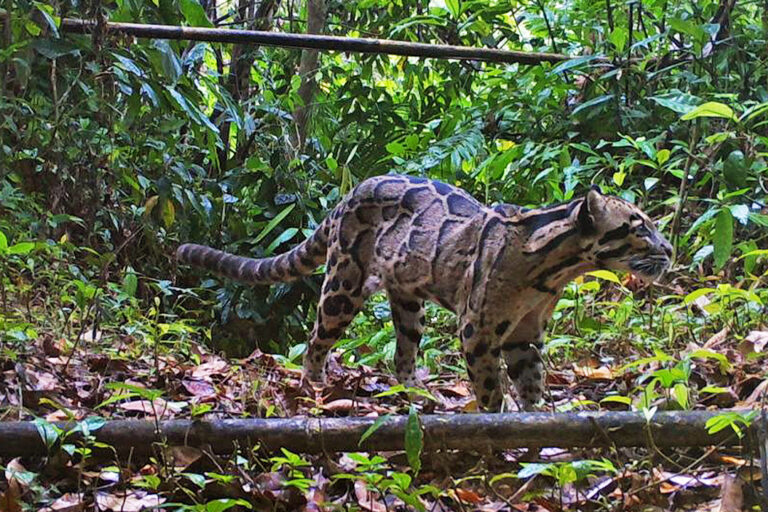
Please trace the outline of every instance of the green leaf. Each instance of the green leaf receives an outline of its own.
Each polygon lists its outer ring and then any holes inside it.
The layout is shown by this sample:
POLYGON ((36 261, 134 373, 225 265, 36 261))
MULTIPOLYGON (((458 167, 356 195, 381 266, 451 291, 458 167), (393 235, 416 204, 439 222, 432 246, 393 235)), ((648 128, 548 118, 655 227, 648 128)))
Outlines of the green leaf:
POLYGON ((628 32, 625 28, 621 27, 616 27, 611 33, 608 37, 608 39, 615 47, 618 53, 623 52, 625 46, 628 39, 628 32))
POLYGON ((259 234, 254 241, 254 243, 258 243, 268 235, 287 215, 289 215, 296 205, 296 203, 292 203, 275 216, 262 230, 259 234))
POLYGON ((358 443, 358 446, 361 446, 364 441, 374 433, 389 419, 394 415, 388 414, 383 416, 378 417, 375 421, 362 435, 358 443))
POLYGON ((406 425, 405 434, 405 448, 408 461, 415 474, 418 474, 421 466, 421 462, 420 458, 423 447, 423 431, 422 431, 419 417, 415 407, 412 404, 409 409, 409 413, 406 425))
POLYGON ((8 254, 15 255, 24 255, 28 254, 33 250, 35 246, 35 242, 21 242, 7 248, 8 254))
POLYGON ((724 104, 716 102, 707 102, 701 105, 700 105, 681 117, 682 120, 690 120, 701 117, 712 117, 723 118, 735 121, 739 121, 735 115, 733 110, 728 106, 724 104))
POLYGON ((138 280, 136 274, 131 270, 126 273, 123 279, 123 292, 127 295, 133 297, 136 293, 138 284, 138 280))
POLYGON ((607 270, 598 270, 596 271, 588 272, 587 275, 612 282, 617 284, 621 284, 621 283, 617 275, 611 271, 607 270))
POLYGON ((573 110, 572 114, 576 114, 584 110, 587 110, 602 104, 611 100, 615 96, 612 94, 605 94, 592 99, 586 102, 581 104, 573 110))
POLYGON ((53 447, 59 438, 59 429, 52 424, 45 420, 37 417, 34 422, 40 436, 49 450, 53 447))
POLYGON ((179 5, 185 19, 190 26, 205 27, 213 27, 213 25, 208 18, 203 8, 197 0, 180 0, 179 5))
POLYGON ((718 214, 715 220, 714 245, 714 260, 716 270, 720 270, 730 257, 733 243, 733 218, 729 209, 723 207, 718 214))
POLYGON ((270 244, 265 251, 265 255, 270 255, 279 245, 292 239, 298 232, 298 228, 290 227, 285 230, 276 237, 270 244))
POLYGON ((517 474, 517 479, 525 479, 536 475, 545 474, 550 471, 555 466, 551 463, 521 463, 522 468, 517 474))
POLYGON ((618 403, 630 406, 632 402, 631 398, 624 396, 616 395, 612 395, 604 398, 599 403, 618 403))
POLYGON ((695 109, 700 100, 695 96, 685 93, 675 90, 677 91, 650 97, 649 99, 661 106, 669 109, 681 114, 686 114, 695 109))
POLYGON ((4 253, 6 252, 8 248, 8 244, 7 239, 5 235, 1 230, 0 233, 0 253, 4 253))
POLYGON ((405 150, 404 145, 394 141, 386 144, 385 149, 391 154, 396 156, 400 156, 404 154, 405 150))
POLYGON ((461 11, 461 0, 445 0, 445 4, 452 16, 456 18, 460 15, 461 11))

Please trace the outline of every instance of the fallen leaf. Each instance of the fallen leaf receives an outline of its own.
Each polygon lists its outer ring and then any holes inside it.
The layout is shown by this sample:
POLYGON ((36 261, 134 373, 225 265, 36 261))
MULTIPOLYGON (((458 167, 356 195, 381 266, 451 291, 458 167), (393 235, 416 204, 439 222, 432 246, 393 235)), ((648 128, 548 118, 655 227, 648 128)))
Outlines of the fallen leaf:
POLYGON ((387 507, 377 499, 374 498, 374 494, 369 491, 365 482, 361 480, 356 480, 354 485, 355 495, 360 506, 362 508, 371 512, 388 512, 387 507))
POLYGON ((467 489, 457 488, 455 492, 458 499, 464 502, 475 504, 482 503, 484 500, 484 498, 480 496, 472 490, 467 489))
POLYGON ((191 374, 192 377, 198 379, 210 379, 211 376, 224 374, 229 368, 229 366, 227 362, 221 359, 214 359, 196 367, 191 374))
POLYGON ((20 485, 16 479, 9 479, 8 482, 6 492, 0 492, 0 511, 5 512, 21 512, 22 510, 20 499, 22 492, 20 485))
POLYGON ((729 327, 724 327, 724 328, 712 336, 704 343, 703 348, 712 349, 716 347, 722 343, 726 340, 730 331, 729 327))
POLYGON ((169 402, 161 398, 157 398, 152 402, 145 400, 137 400, 120 403, 118 407, 126 411, 141 412, 149 415, 168 416, 172 413, 179 413, 183 408, 178 402, 169 402))
POLYGON ((97 492, 95 498, 99 509, 104 510, 110 510, 116 512, 138 512, 156 508, 166 501, 165 499, 157 495, 146 493, 142 491, 129 491, 126 493, 117 493, 113 494, 97 492))
POLYGON ((199 460, 203 453, 200 449, 190 446, 170 446, 165 449, 166 460, 178 471, 182 471, 198 460, 199 460))
POLYGON ((744 340, 744 342, 750 344, 752 352, 763 352, 765 348, 768 343, 768 331, 751 331, 744 340))
POLYGON ((198 379, 183 379, 182 384, 187 391, 192 395, 198 397, 212 397, 216 396, 216 389, 210 382, 198 379))
POLYGON ((721 491, 721 500, 719 512, 741 512, 743 509, 743 493, 742 486, 743 482, 738 478, 730 475, 724 475, 721 491))
POLYGON ((83 500, 84 496, 82 493, 67 493, 60 497, 49 506, 41 509, 39 512, 79 512, 85 509, 85 504, 83 500))
POLYGON ((597 368, 593 368, 586 366, 573 365, 574 373, 578 376, 584 377, 593 380, 612 380, 614 377, 612 370, 606 366, 601 366, 597 368))

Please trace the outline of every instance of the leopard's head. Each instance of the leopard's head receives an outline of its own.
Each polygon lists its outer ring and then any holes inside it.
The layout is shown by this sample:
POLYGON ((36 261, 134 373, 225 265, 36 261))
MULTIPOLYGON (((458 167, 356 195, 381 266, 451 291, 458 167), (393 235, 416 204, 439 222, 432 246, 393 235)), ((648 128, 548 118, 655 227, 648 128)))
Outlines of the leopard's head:
POLYGON ((672 246, 656 228, 648 216, 636 206, 618 197, 603 195, 597 187, 593 187, 588 193, 578 212, 578 224, 582 233, 589 242, 589 257, 598 268, 631 272, 646 281, 660 277, 670 267, 673 251, 672 246))

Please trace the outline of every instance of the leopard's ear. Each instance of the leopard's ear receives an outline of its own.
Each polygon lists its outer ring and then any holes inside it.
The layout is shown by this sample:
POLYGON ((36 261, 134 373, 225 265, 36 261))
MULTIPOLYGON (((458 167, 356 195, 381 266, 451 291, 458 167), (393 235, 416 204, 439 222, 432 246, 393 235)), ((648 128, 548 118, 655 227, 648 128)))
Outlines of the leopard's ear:
POLYGON ((586 235, 596 233, 596 217, 602 210, 604 199, 599 187, 593 185, 585 197, 579 209, 578 216, 578 225, 581 232, 586 235))

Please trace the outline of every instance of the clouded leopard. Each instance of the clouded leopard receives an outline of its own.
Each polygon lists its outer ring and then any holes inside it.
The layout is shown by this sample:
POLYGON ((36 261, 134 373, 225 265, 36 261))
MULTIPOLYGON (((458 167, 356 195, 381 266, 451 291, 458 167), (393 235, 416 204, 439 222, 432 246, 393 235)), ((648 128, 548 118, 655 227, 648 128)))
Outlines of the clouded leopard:
POLYGON ((309 238, 288 252, 275 257, 254 259, 233 255, 201 245, 185 244, 177 249, 178 260, 206 268, 238 281, 263 284, 292 280, 311 273, 324 262, 326 273, 311 339, 304 360, 305 377, 313 381, 323 381, 326 355, 370 295, 381 288, 387 291, 397 338, 395 365, 399 381, 416 386, 414 369, 417 352, 425 321, 423 301, 431 300, 458 314, 459 331, 469 375, 481 408, 497 412, 503 402, 500 381, 501 357, 526 411, 542 397, 543 371, 540 350, 543 345, 543 331, 564 286, 582 273, 598 269, 629 271, 649 280, 658 277, 669 265, 673 248, 639 208, 617 197, 603 195, 595 186, 583 197, 556 206, 528 209, 511 205, 485 206, 461 189, 436 181, 405 176, 387 175, 364 180, 345 197, 309 238))

